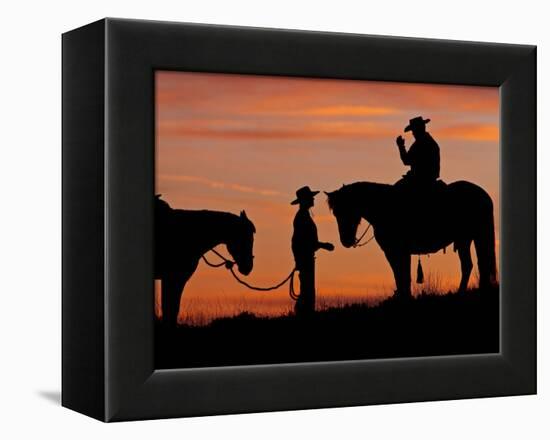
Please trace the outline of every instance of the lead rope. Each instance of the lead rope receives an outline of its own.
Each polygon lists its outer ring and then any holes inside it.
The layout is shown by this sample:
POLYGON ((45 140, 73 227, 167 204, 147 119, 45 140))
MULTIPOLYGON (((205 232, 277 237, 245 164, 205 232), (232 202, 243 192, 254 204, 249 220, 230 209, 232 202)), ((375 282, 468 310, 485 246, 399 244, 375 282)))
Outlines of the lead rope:
POLYGON ((226 258, 213 248, 209 250, 217 255, 223 261, 219 263, 212 263, 202 254, 202 258, 205 262, 208 265, 215 268, 225 266, 231 273, 237 282, 252 290, 259 291, 270 291, 275 290, 283 286, 286 282, 290 281, 289 288, 289 295, 292 300, 297 300, 300 295, 295 292, 294 285, 294 277, 296 270, 294 267, 287 277, 277 284, 269 287, 262 287, 254 286, 243 280, 235 273, 234 268, 235 262, 226 258))

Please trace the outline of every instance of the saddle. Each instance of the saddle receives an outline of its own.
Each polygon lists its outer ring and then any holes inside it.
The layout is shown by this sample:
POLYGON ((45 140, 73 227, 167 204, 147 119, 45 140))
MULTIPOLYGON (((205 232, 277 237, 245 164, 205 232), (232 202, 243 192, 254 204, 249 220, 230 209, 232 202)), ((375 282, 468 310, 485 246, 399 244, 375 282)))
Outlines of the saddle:
POLYGON ((394 184, 394 188, 397 190, 399 195, 416 198, 423 197, 433 198, 434 197, 442 196, 447 188, 447 184, 440 179, 434 181, 430 180, 422 180, 411 176, 407 174, 401 179, 394 184))
POLYGON ((424 242, 439 228, 439 224, 442 218, 448 210, 446 204, 448 199, 446 196, 447 184, 441 180, 431 181, 421 181, 405 175, 402 179, 394 184, 394 188, 396 189, 397 213, 401 219, 406 219, 406 222, 399 221, 401 227, 408 231, 407 234, 412 242, 419 241, 424 242))

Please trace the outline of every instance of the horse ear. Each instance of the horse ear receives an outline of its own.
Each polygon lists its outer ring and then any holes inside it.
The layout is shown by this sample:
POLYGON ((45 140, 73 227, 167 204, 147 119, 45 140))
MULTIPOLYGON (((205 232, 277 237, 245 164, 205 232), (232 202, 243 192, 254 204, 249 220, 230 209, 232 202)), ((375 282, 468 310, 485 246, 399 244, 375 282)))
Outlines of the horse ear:
POLYGON ((243 211, 245 210, 241 211, 240 216, 241 219, 246 220, 246 221, 252 228, 252 232, 255 233, 256 233, 256 229, 254 225, 251 220, 250 221, 245 211, 243 211))

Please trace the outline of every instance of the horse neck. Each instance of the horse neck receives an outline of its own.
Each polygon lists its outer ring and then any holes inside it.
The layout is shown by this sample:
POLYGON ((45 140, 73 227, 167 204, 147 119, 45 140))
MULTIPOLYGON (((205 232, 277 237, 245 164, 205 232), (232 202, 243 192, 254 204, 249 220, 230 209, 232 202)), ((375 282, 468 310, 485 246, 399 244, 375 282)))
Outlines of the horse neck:
POLYGON ((386 210, 383 208, 390 202, 391 190, 392 186, 390 185, 368 182, 362 182, 357 184, 357 199, 361 217, 370 223, 374 225, 382 221, 386 210), (363 201, 368 201, 365 203, 360 203, 363 201))
POLYGON ((234 233, 236 223, 238 219, 236 215, 229 213, 214 211, 197 211, 195 221, 196 221, 197 239, 199 239, 198 245, 201 252, 205 252, 220 244, 227 244, 230 240, 234 233))

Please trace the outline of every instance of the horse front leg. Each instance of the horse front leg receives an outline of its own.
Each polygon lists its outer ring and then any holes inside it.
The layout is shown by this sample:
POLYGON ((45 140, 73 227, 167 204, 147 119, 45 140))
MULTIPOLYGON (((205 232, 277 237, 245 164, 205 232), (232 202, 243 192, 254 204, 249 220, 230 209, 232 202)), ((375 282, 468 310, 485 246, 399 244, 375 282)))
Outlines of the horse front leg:
POLYGON ((164 275, 162 282, 162 296, 161 300, 162 304, 162 321, 167 325, 171 327, 176 327, 179 312, 181 296, 188 278, 178 273, 164 275))
POLYGON ((177 326, 177 320, 180 307, 180 303, 184 288, 187 282, 191 277, 198 266, 199 258, 186 261, 174 266, 179 268, 171 268, 165 273, 162 282, 162 306, 163 322, 169 326, 177 326))
POLYGON ((385 251, 386 257, 392 269, 396 284, 396 296, 403 299, 407 299, 411 298, 411 255, 403 252, 385 251))

